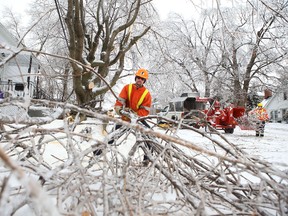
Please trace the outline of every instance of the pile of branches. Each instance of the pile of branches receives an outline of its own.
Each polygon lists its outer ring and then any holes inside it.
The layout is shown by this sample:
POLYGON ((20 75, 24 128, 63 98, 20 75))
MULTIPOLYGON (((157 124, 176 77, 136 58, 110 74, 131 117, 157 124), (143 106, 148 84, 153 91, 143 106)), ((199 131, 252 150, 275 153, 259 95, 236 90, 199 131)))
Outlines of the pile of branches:
POLYGON ((177 136, 177 128, 161 129, 154 123, 157 116, 149 116, 145 118, 153 128, 144 127, 140 124, 124 122, 116 118, 73 105, 37 100, 32 102, 59 109, 53 115, 46 117, 16 119, 1 115, 1 141, 0 156, 3 161, 1 168, 1 183, 0 210, 2 215, 11 215, 24 209, 38 215, 219 215, 287 215, 288 201, 288 173, 280 170, 264 160, 251 157, 214 130, 213 136, 207 132, 185 125, 191 132, 191 141, 185 140, 177 136), (121 124, 124 131, 114 145, 107 144, 111 137, 102 135, 99 126, 106 128, 107 124, 121 124), (68 117, 58 121, 63 123, 58 127, 49 127, 49 123, 53 121, 68 110, 78 113, 70 123, 68 117), (197 134, 203 136, 203 143, 199 144, 194 143, 192 139, 197 134), (53 162, 47 157, 53 148, 61 149, 58 154, 52 153, 53 162), (142 166, 141 162, 144 154, 148 156, 149 166, 142 166), (79 114, 89 116, 89 121, 80 121, 79 114), (127 145, 128 155, 119 150, 122 145, 127 145), (101 148, 103 153, 97 157, 92 153, 101 148), (152 149, 146 147, 152 145, 152 149))

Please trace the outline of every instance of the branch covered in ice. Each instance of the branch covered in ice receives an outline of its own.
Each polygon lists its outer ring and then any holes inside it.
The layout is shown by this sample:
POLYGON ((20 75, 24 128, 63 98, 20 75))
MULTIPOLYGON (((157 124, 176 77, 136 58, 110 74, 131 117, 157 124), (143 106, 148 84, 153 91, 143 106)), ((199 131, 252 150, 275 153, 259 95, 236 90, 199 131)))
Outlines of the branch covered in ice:
MULTIPOLYGON (((31 103, 44 104, 77 113, 71 122, 66 118, 58 120, 47 125, 18 125, 2 124, 2 141, 8 160, 15 159, 15 165, 8 165, 7 174, 10 168, 12 173, 20 167, 26 176, 32 176, 40 182, 49 195, 55 197, 58 203, 54 207, 62 214, 79 215, 85 212, 91 215, 103 214, 108 215, 112 214, 155 215, 163 214, 216 215, 234 214, 239 215, 283 215, 287 214, 288 194, 288 176, 287 171, 281 170, 264 160, 250 156, 221 134, 213 130, 213 136, 204 130, 194 128, 187 125, 183 125, 191 132, 191 137, 201 135, 203 141, 199 143, 179 137, 175 131, 179 130, 179 125, 165 130, 160 128, 154 123, 156 116, 150 116, 143 118, 151 125, 151 129, 143 127, 141 124, 124 122, 117 118, 98 112, 70 104, 40 100, 31 103), (123 126, 119 129, 106 134, 104 128, 111 126, 116 123, 123 126), (145 153, 150 163, 147 167, 142 166, 142 161, 145 153), (85 121, 78 119, 79 114, 89 117, 85 121), (103 154, 96 154, 100 149, 103 154)), ((20 187, 16 187, 5 194, 14 197, 20 187)), ((21 188, 28 190, 30 186, 21 182, 21 188)), ((32 202, 28 196, 26 203, 32 202)))

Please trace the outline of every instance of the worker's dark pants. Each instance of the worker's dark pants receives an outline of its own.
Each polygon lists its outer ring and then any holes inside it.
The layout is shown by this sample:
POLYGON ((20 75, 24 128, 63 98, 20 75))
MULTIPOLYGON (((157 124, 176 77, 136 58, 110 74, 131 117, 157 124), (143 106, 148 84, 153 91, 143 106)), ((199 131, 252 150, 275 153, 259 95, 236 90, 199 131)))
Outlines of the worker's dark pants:
MULTIPOLYGON (((93 152, 95 156, 96 155, 100 155, 102 154, 102 150, 101 149, 97 149, 93 152)), ((141 123, 146 127, 150 128, 150 125, 144 120, 142 120, 141 123)), ((121 128, 123 126, 120 124, 116 124, 115 129, 114 127, 114 131, 115 131, 121 128)), ((151 146, 150 143, 146 142, 145 145, 146 146, 147 146, 149 150, 151 150, 151 146)), ((114 143, 114 139, 113 138, 107 142, 109 143, 107 144, 111 144, 110 145, 114 143)), ((144 155, 144 160, 147 160, 148 159, 147 155, 144 155)))
POLYGON ((265 122, 266 121, 260 121, 256 123, 256 136, 264 136, 265 122))

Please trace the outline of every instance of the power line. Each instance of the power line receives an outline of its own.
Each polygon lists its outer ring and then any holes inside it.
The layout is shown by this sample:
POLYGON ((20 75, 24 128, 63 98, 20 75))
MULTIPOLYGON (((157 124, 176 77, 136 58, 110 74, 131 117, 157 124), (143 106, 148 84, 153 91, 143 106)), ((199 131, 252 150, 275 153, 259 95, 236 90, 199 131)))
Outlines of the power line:
POLYGON ((62 20, 59 8, 59 1, 57 0, 55 0, 55 3, 57 11, 60 21, 64 36, 67 46, 68 48, 69 46, 68 41, 65 30, 62 20))

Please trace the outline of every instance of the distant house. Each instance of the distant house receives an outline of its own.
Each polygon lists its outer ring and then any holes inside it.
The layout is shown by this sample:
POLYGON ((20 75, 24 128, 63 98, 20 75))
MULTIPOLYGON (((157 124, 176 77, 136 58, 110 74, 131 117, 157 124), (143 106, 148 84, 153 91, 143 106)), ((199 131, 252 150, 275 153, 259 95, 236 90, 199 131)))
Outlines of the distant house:
POLYGON ((273 95, 273 96, 268 99, 264 106, 267 110, 269 114, 270 120, 272 122, 282 122, 287 121, 288 109, 288 87, 284 88, 283 88, 273 95))
POLYGON ((27 94, 31 97, 34 97, 35 91, 36 75, 38 71, 38 65, 37 59, 30 53, 26 52, 22 52, 16 53, 24 46, 18 45, 18 41, 0 22, 0 97, 14 97, 23 96, 27 94))

